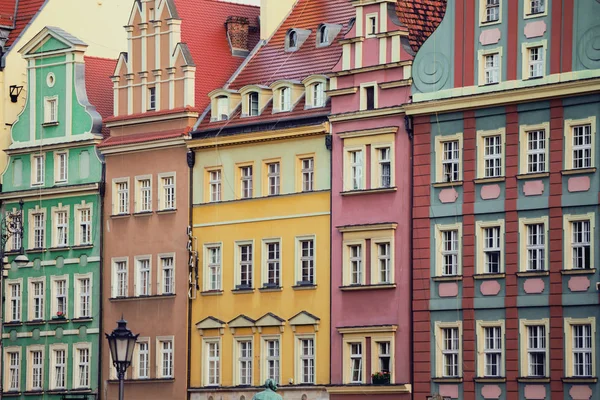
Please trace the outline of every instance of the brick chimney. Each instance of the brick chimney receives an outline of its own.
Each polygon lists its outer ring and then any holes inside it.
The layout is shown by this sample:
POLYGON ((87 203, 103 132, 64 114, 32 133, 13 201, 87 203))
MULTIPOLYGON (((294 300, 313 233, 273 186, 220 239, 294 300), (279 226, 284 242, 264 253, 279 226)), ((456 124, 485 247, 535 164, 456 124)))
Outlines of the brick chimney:
POLYGON ((244 57, 248 55, 250 50, 248 47, 249 21, 247 17, 229 16, 226 21, 226 27, 227 35, 232 53, 232 55, 244 57))

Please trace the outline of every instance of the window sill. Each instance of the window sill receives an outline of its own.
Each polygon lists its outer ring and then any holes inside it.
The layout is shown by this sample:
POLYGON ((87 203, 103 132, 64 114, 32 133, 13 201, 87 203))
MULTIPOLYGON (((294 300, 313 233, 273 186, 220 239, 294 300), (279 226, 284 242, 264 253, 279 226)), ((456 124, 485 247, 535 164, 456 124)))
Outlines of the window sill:
POLYGON ((71 320, 74 324, 75 323, 92 322, 94 320, 90 317, 80 317, 78 318, 74 318, 71 320))
POLYGON ((169 209, 157 210, 156 213, 159 214, 167 214, 176 213, 178 209, 174 208, 173 209, 169 209))
POLYGON ((17 397, 21 396, 22 393, 18 391, 10 391, 6 392, 2 392, 2 398, 7 397, 17 397))
POLYGON ((258 289, 261 292, 280 292, 284 289, 280 286, 264 286, 258 289))
POLYGON ((473 380, 477 383, 505 383, 506 381, 506 377, 477 377, 473 380))
POLYGON ((518 382, 527 383, 550 383, 551 379, 547 377, 518 377, 517 380, 518 382))
POLYGON ((473 279, 477 280, 496 279, 503 279, 507 276, 506 275, 505 273, 497 273, 493 274, 477 274, 473 275, 473 279))
POLYGON ((588 168, 574 169, 561 170, 561 174, 564 176, 565 175, 573 175, 588 174, 595 173, 597 168, 593 167, 592 168, 588 168))
POLYGON ((167 294, 163 295, 156 295, 144 296, 122 297, 112 297, 108 300, 112 302, 125 301, 148 300, 156 300, 161 299, 174 298, 176 294, 167 294))
POLYGON ((458 275, 454 276, 438 276, 432 277, 433 282, 434 281, 440 282, 444 282, 451 281, 449 282, 456 281, 461 281, 463 280, 463 276, 461 275, 458 275))
POLYGON ((516 176, 517 180, 521 180, 536 179, 548 177, 550 176, 550 172, 543 172, 539 173, 530 173, 520 174, 516 176))
POLYGON ((223 295, 223 290, 210 290, 208 291, 204 291, 200 292, 201 296, 218 296, 223 295))
POLYGON ((432 381, 436 383, 461 383, 463 382, 463 378, 461 377, 435 377, 437 378, 432 378, 432 381))
POLYGON ((72 250, 91 249, 94 248, 94 245, 92 244, 85 244, 81 245, 76 245, 71 247, 72 250))
POLYGON ((6 327, 13 327, 22 326, 23 324, 23 322, 19 321, 11 321, 9 322, 4 322, 3 326, 6 327))
POLYGON ((134 218, 135 217, 138 217, 149 216, 153 214, 153 211, 141 211, 143 212, 139 212, 133 213, 134 218))
POLYGON ((59 124, 59 122, 58 121, 54 121, 52 122, 46 122, 41 124, 42 127, 47 127, 58 126, 59 124))
POLYGON ((317 289, 317 285, 313 284, 304 284, 300 283, 291 287, 293 288, 291 289, 298 290, 315 290, 317 289))
POLYGON ((349 196, 365 194, 386 193, 395 192, 397 191, 397 187, 391 187, 387 188, 383 188, 365 189, 346 191, 339 192, 343 196, 349 196))
POLYGON ((53 318, 46 323, 51 324, 64 324, 70 322, 70 320, 66 318, 53 318))
MULTIPOLYGON (((154 383, 170 383, 175 381, 175 378, 138 378, 136 379, 125 379, 124 382, 128 384, 133 384, 154 383)), ((107 383, 114 384, 118 384, 119 380, 114 379, 110 379, 107 383)))
POLYGON ((27 391, 23 392, 23 395, 26 396, 41 396, 45 393, 44 392, 43 390, 33 390, 31 391, 27 391))
POLYGON ((431 185, 435 188, 455 187, 456 186, 463 186, 463 181, 461 180, 462 181, 446 182, 440 182, 434 183, 431 185))
POLYGON ((541 75, 543 76, 539 76, 529 77, 526 79, 523 80, 525 81, 531 81, 543 79, 545 76, 541 75))
POLYGON ((561 379, 563 383, 597 383, 598 379, 599 378, 593 377, 563 377, 561 379))
POLYGON ((254 288, 235 288, 237 289, 233 289, 232 292, 234 294, 250 294, 254 292, 254 288))
POLYGON ((371 284, 369 285, 356 285, 340 286, 339 288, 343 291, 354 291, 373 290, 390 289, 394 289, 396 288, 396 284, 371 284))
POLYGON ((551 275, 549 271, 520 271, 522 272, 518 272, 515 274, 519 277, 532 277, 547 276, 551 275))
POLYGON ((27 249, 26 252, 29 253, 42 253, 46 251, 46 249, 44 248, 34 248, 30 249, 27 249))
POLYGON ((591 268, 593 269, 565 269, 561 270, 561 274, 564 275, 592 275, 596 273, 596 268, 591 268))
POLYGON ((480 178, 474 179, 474 183, 479 184, 494 183, 503 182, 507 179, 503 176, 501 177, 494 177, 480 178))
POLYGON ((125 218, 131 216, 131 214, 127 213, 122 213, 120 214, 114 214, 109 217, 112 219, 116 219, 125 218))
MULTIPOLYGON (((27 321, 24 323, 25 325, 30 326, 43 325, 47 323, 47 321, 40 319, 39 320, 35 320, 27 321)), ((5 322, 5 326, 7 325, 5 322)))
POLYGON ((54 247, 51 247, 46 250, 53 252, 51 251, 61 251, 70 250, 70 247, 68 246, 58 246, 54 247))

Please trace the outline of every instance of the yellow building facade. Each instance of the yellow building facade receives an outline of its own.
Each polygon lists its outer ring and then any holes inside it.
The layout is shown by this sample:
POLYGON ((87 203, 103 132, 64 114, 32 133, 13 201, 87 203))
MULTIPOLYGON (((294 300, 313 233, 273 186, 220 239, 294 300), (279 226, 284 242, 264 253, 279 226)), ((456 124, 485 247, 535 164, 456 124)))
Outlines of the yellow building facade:
POLYGON ((329 383, 330 313, 330 161, 330 151, 325 143, 330 127, 325 120, 318 124, 271 131, 224 135, 218 131, 193 134, 188 148, 196 154, 193 170, 193 248, 198 253, 197 274, 197 291, 192 294, 190 337, 190 396, 194 400, 251 398, 268 377, 277 380, 286 399, 325 398, 324 384, 329 383))

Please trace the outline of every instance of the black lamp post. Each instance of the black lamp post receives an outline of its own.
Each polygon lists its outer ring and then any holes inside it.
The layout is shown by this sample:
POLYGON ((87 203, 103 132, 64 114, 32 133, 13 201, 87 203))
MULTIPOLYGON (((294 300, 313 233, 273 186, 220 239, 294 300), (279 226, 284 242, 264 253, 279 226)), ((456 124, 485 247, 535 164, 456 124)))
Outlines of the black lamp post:
POLYGON ((111 334, 105 334, 108 341, 114 367, 116 368, 119 382, 119 400, 123 400, 124 390, 124 379, 127 368, 131 365, 133 355, 136 342, 139 335, 134 335, 127 327, 127 322, 122 318, 117 322, 118 326, 111 334))

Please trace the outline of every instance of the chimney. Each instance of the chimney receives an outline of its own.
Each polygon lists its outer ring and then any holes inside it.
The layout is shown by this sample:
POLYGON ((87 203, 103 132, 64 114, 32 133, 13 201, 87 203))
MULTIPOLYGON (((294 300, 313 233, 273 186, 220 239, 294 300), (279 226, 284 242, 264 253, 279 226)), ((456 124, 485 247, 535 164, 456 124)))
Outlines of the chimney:
POLYGON ((249 21, 247 17, 229 16, 226 21, 226 27, 227 35, 232 53, 232 55, 246 57, 249 53, 250 49, 248 47, 249 21))

